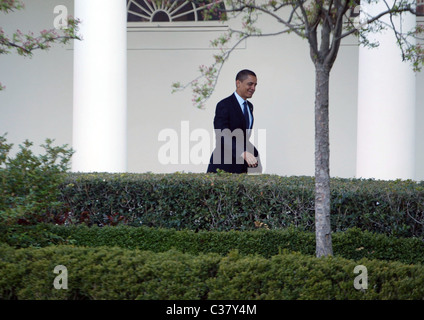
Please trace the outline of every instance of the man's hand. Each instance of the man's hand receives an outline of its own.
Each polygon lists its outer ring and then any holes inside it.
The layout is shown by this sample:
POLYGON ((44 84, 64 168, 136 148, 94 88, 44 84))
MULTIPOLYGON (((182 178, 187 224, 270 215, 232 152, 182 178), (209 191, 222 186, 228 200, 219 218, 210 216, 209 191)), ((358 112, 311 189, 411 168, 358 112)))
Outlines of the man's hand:
POLYGON ((258 165, 258 160, 256 158, 252 153, 245 151, 242 155, 244 159, 247 163, 249 167, 257 167, 258 165))

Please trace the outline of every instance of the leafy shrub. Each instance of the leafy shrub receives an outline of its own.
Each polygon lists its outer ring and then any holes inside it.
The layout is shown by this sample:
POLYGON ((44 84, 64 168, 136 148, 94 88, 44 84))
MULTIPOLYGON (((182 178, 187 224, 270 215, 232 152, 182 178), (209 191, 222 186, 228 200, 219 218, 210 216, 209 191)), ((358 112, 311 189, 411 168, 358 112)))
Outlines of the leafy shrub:
POLYGON ((15 250, 2 246, 0 250, 0 299, 68 299, 72 300, 91 299, 186 299, 202 299, 207 293, 206 279, 214 275, 220 258, 215 254, 192 256, 175 251, 156 253, 136 250, 132 251, 114 247, 87 248, 64 246, 52 246, 47 248, 37 249, 31 248, 15 250), (68 290, 56 290, 53 285, 54 279, 57 275, 53 271, 56 265, 62 265, 66 267, 69 275, 68 284, 68 290))
POLYGON ((22 232, 15 232, 25 225, 35 225, 41 222, 49 222, 55 217, 58 211, 63 210, 63 204, 59 201, 60 197, 59 187, 64 181, 70 158, 73 152, 65 146, 59 147, 53 147, 53 140, 47 139, 46 144, 42 145, 46 153, 36 156, 31 149, 33 143, 26 140, 13 158, 9 156, 13 144, 7 144, 5 136, 0 136, 0 234, 9 241, 23 245, 43 245, 43 242, 54 243, 60 240, 54 235, 46 235, 47 230, 43 226, 27 229, 22 232))
MULTIPOLYGON (((66 223, 85 223, 89 225, 109 225, 126 224, 134 226, 143 226, 198 230, 253 230, 260 226, 272 229, 284 228, 292 226, 305 231, 314 231, 314 177, 284 177, 273 175, 191 174, 115 174, 97 173, 95 174, 69 174, 65 182, 61 187, 61 198, 70 208, 69 212, 57 220, 66 223)), ((333 231, 343 231, 353 227, 394 236, 409 237, 424 237, 424 184, 411 181, 385 181, 332 178, 331 183, 332 193, 331 222, 333 231)))
MULTIPOLYGON (((271 230, 262 229, 249 231, 204 231, 178 230, 166 228, 131 227, 123 225, 118 226, 88 227, 83 225, 73 226, 57 226, 46 224, 41 224, 33 226, 15 226, 9 234, 0 234, 0 241, 8 244, 17 248, 30 247, 43 247, 51 245, 63 244, 90 247, 108 246, 112 247, 116 246, 127 249, 135 249, 162 252, 173 249, 193 254, 214 253, 225 255, 236 248, 241 254, 256 254, 268 258, 285 250, 294 251, 309 255, 315 255, 315 236, 313 232, 300 231, 295 228, 291 227, 285 229, 271 230)), ((357 228, 353 228, 346 231, 333 233, 333 247, 334 255, 348 259, 358 260, 363 258, 396 261, 404 263, 424 263, 424 242, 417 238, 400 238, 362 231, 357 228)))
POLYGON ((58 200, 60 194, 59 187, 63 182, 65 178, 64 173, 68 170, 69 162, 73 152, 71 149, 67 149, 67 145, 60 147, 56 147, 52 146, 54 140, 46 139, 46 144, 40 146, 44 148, 45 153, 40 155, 35 155, 31 149, 33 143, 26 140, 20 147, 14 158, 8 156, 13 145, 6 143, 5 135, 0 137, 0 223, 8 225, 12 225, 16 223, 23 224, 31 224, 49 221, 52 213, 62 205, 58 200))
POLYGON ((333 257, 317 258, 296 253, 290 254, 280 254, 268 259, 260 257, 248 257, 232 253, 222 259, 215 281, 210 283, 210 290, 209 299, 237 299, 296 300, 348 300, 422 299, 424 295, 424 288, 419 288, 424 280, 423 265, 406 265, 396 262, 388 262, 364 259, 356 261, 333 257), (354 280, 356 276, 353 271, 358 264, 367 267, 368 281, 368 288, 361 290, 354 289, 354 280))
POLYGON ((159 253, 110 247, 84 248, 86 247, 54 246, 39 249, 29 248, 17 250, 2 244, 0 248, 0 299, 106 299, 187 300, 224 299, 243 300, 266 299, 272 300, 325 299, 424 299, 424 269, 422 265, 409 265, 393 262, 363 259, 357 261, 334 257, 320 258, 293 253, 284 252, 269 258, 253 255, 246 256, 233 251, 224 257, 214 253, 194 255, 173 250, 159 253), (68 289, 54 289, 53 282, 57 275, 53 271, 56 265, 66 266, 68 273, 68 289), (366 266, 368 277, 368 288, 361 290, 354 289, 354 280, 357 275, 353 271, 358 264, 366 266))

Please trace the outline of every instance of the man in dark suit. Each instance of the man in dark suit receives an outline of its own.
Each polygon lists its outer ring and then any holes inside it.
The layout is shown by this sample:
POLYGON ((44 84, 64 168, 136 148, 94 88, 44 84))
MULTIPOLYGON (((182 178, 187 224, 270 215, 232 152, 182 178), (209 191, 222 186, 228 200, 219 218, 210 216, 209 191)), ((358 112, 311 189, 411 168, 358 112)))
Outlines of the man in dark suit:
POLYGON ((220 101, 217 105, 214 120, 214 125, 216 140, 216 147, 212 154, 207 171, 209 173, 215 173, 219 169, 231 173, 247 173, 251 169, 260 167, 258 159, 259 155, 257 149, 251 144, 249 140, 254 121, 253 112, 253 104, 246 100, 252 97, 256 89, 257 83, 257 78, 254 72, 247 70, 241 70, 236 77, 236 91, 230 96, 220 101))

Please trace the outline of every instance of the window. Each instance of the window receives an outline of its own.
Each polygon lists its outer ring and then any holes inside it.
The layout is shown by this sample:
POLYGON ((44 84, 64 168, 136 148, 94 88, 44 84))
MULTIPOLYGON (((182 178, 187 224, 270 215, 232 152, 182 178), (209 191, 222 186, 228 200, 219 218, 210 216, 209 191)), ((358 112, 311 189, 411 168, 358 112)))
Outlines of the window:
MULTIPOLYGON (((214 0, 203 0, 200 2, 185 0, 127 0, 127 9, 128 11, 127 22, 158 22, 162 23, 173 22, 189 22, 205 21, 204 11, 207 10, 208 4, 215 2, 214 0)), ((213 20, 219 20, 219 12, 218 12, 209 17, 208 21, 213 20)), ((220 8, 225 9, 224 3, 220 2, 220 8)))

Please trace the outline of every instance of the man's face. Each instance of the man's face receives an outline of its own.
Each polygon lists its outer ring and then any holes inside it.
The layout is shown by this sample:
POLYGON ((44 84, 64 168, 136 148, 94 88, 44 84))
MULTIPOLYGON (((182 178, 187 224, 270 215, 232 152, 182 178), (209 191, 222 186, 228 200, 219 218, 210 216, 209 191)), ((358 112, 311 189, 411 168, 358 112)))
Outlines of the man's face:
POLYGON ((239 95, 239 96, 245 100, 252 97, 255 91, 257 83, 257 79, 255 76, 249 75, 248 76, 244 81, 237 80, 236 83, 237 90, 236 91, 239 95))

